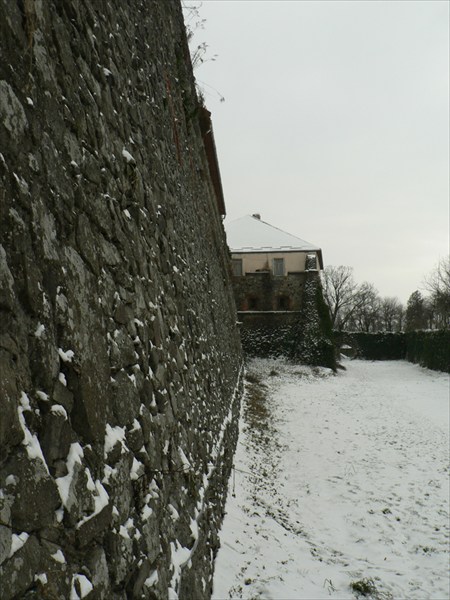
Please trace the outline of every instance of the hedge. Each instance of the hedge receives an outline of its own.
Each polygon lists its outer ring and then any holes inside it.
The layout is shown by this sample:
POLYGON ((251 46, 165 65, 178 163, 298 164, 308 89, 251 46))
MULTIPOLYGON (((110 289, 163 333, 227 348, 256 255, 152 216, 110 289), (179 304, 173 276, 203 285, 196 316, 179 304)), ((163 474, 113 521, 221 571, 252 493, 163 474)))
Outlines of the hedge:
POLYGON ((415 331, 404 334, 406 339, 406 359, 411 362, 418 363, 431 369, 450 372, 450 330, 438 330, 434 331, 415 331))
POLYGON ((450 372, 450 330, 399 332, 395 333, 387 332, 373 333, 351 332, 335 332, 335 339, 341 344, 348 344, 354 349, 354 357, 371 360, 392 360, 405 359, 431 369, 450 372))

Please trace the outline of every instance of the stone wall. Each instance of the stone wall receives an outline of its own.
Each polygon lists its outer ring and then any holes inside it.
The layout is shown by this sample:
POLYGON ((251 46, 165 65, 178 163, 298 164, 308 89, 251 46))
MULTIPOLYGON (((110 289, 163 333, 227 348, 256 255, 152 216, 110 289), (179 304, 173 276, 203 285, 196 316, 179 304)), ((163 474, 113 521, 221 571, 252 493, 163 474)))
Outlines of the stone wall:
POLYGON ((228 475, 236 442, 241 353, 228 270, 228 256, 199 126, 197 100, 179 2, 141 0, 0 0, 0 404, 0 580, 2 600, 13 598, 208 598, 228 475))
POLYGON ((242 276, 233 276, 232 280, 237 309, 242 311, 251 310, 252 299, 257 305, 255 310, 266 311, 280 310, 279 298, 285 298, 287 302, 286 310, 299 311, 302 307, 302 300, 303 288, 306 277, 306 273, 291 273, 283 277, 275 277, 269 272, 257 272, 253 273, 248 273, 242 276))
POLYGON ((283 356, 300 363, 336 369, 336 356, 329 312, 324 301, 318 270, 312 269, 302 274, 301 301, 301 310, 289 311, 279 311, 267 310, 257 311, 247 310, 238 312, 243 351, 249 356, 264 357, 274 357, 283 356))

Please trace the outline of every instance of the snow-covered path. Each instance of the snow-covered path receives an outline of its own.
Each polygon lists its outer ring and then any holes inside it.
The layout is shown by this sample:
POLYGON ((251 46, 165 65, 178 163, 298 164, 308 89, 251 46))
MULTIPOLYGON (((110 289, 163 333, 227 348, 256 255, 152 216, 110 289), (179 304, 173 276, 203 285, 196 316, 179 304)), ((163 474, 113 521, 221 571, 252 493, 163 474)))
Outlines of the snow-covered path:
POLYGON ((294 366, 278 360, 256 360, 249 363, 247 390, 241 418, 241 433, 235 460, 235 477, 231 481, 215 574, 213 598, 283 599, 354 598, 360 585, 370 598, 404 600, 446 599, 450 597, 448 568, 449 516, 449 398, 448 376, 401 361, 383 362, 346 361, 347 371, 334 375, 326 370, 294 366))

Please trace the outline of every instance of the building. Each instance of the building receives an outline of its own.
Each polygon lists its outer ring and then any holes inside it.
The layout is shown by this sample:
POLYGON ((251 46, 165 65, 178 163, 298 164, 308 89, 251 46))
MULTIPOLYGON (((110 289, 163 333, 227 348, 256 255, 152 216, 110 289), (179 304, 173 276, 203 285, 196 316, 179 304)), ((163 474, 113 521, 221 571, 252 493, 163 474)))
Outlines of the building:
POLYGON ((226 225, 227 239, 231 254, 232 263, 233 283, 236 304, 238 312, 253 311, 278 312, 301 311, 303 288, 306 278, 306 272, 323 270, 323 261, 321 248, 275 227, 261 220, 260 215, 254 213, 233 221, 226 225))

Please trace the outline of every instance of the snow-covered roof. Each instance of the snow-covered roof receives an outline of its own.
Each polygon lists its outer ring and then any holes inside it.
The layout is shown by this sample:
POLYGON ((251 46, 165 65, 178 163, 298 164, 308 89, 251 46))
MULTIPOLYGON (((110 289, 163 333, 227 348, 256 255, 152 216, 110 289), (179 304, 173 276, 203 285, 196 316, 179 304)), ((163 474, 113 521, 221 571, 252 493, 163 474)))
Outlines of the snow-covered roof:
POLYGON ((274 252, 278 251, 288 252, 292 251, 313 252, 321 252, 319 247, 269 224, 254 216, 248 215, 225 224, 228 244, 231 252, 238 253, 263 252, 274 252))

